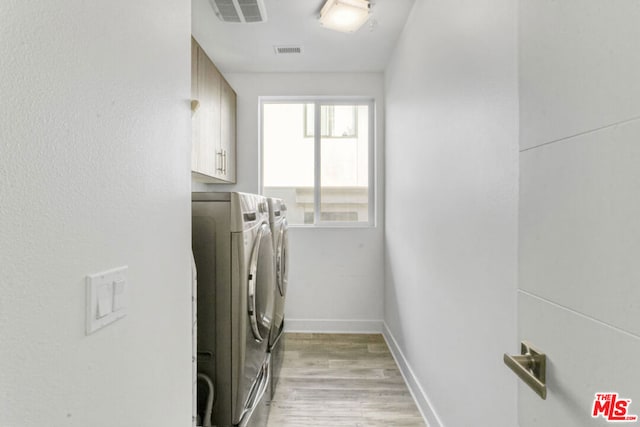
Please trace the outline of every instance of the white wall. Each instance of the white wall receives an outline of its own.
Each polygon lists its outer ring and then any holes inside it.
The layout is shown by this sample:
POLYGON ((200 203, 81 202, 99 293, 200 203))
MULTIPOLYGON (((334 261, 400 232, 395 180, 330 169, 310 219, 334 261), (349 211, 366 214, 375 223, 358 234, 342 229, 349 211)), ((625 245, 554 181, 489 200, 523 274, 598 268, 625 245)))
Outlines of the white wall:
POLYGON ((578 427, 608 424, 603 418, 591 419, 594 395, 599 392, 619 392, 621 398, 632 399, 629 414, 640 415, 640 267, 638 261, 640 250, 640 87, 640 54, 638 50, 640 11, 637 1, 571 0, 559 2, 551 0, 521 0, 520 5, 520 110, 521 138, 519 324, 520 337, 531 341, 548 354, 548 396, 545 402, 520 385, 519 414, 520 427, 549 426, 578 427))
POLYGON ((5 427, 58 426, 128 427, 147 426, 187 427, 191 422, 190 255, 190 112, 190 2, 179 0, 30 2, 3 0, 0 9, 0 110, 0 421, 5 427), (130 303, 128 316, 90 336, 85 336, 85 275, 124 265, 129 267, 130 303))
POLYGON ((386 257, 385 320, 388 328, 387 333, 431 426, 465 427, 470 426, 512 427, 516 424, 515 377, 502 363, 502 353, 516 347, 517 209, 518 155, 516 2, 508 0, 471 0, 437 1, 417 0, 386 73, 386 229, 385 233, 386 257))
MULTIPOLYGON (((352 229, 329 229, 291 228, 290 233, 291 258, 286 313, 289 330, 309 330, 336 331, 379 330, 383 312, 383 228, 379 225, 374 228, 352 229)), ((224 75, 238 95, 238 167, 237 185, 210 185, 194 182, 194 190, 259 192, 260 163, 258 109, 258 96, 369 96, 375 98, 376 104, 377 138, 376 142, 378 178, 378 184, 383 182, 383 163, 380 155, 383 145, 383 76, 379 73, 353 73, 346 74, 326 73, 231 73, 224 75)), ((378 224, 383 224, 382 199, 383 195, 381 184, 377 187, 378 224)))

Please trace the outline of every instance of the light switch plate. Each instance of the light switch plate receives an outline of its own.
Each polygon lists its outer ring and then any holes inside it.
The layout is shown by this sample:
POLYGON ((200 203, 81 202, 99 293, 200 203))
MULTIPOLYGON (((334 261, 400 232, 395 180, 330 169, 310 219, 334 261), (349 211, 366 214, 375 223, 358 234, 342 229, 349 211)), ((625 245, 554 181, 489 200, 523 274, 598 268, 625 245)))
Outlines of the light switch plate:
POLYGON ((128 267, 124 266, 103 272, 90 275, 86 277, 86 335, 89 335, 109 324, 125 316, 126 312, 128 292, 127 273, 128 267))

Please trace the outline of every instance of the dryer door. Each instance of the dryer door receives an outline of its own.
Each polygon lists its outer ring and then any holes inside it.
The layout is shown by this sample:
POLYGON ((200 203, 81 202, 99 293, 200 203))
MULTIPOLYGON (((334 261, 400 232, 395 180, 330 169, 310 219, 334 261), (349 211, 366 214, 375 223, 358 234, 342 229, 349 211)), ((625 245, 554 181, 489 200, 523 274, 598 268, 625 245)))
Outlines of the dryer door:
POLYGON ((248 313, 252 332, 254 337, 257 342, 261 342, 266 338, 268 338, 273 318, 274 304, 274 282, 275 278, 274 269, 274 260, 272 236, 269 224, 263 223, 260 227, 255 242, 251 257, 248 278, 248 288, 247 292, 248 300, 248 313))
POLYGON ((286 219, 284 219, 279 230, 278 245, 276 252, 276 261, 277 283, 279 292, 282 297, 286 296, 286 291, 288 280, 288 224, 286 219))

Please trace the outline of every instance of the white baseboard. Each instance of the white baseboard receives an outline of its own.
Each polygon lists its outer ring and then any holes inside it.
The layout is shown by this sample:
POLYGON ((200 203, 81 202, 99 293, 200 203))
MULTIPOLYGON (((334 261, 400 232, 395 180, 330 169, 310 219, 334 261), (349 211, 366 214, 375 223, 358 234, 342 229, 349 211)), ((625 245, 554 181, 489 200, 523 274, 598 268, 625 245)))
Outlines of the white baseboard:
POLYGON ((350 319, 340 320, 318 319, 291 319, 287 318, 285 321, 285 332, 320 333, 383 333, 383 322, 380 320, 362 320, 350 319))
POLYGON ((383 322, 383 335, 407 385, 412 396, 428 427, 444 427, 433 407, 430 400, 414 374, 410 365, 385 322, 383 322))

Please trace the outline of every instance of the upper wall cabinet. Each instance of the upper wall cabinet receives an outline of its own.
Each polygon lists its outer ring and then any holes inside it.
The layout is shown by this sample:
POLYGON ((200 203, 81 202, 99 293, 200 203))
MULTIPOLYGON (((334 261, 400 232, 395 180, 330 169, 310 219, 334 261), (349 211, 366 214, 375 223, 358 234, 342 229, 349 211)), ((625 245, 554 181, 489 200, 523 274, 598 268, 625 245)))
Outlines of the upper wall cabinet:
POLYGON ((195 180, 210 183, 236 183, 236 94, 197 42, 192 37, 192 176, 195 180))

